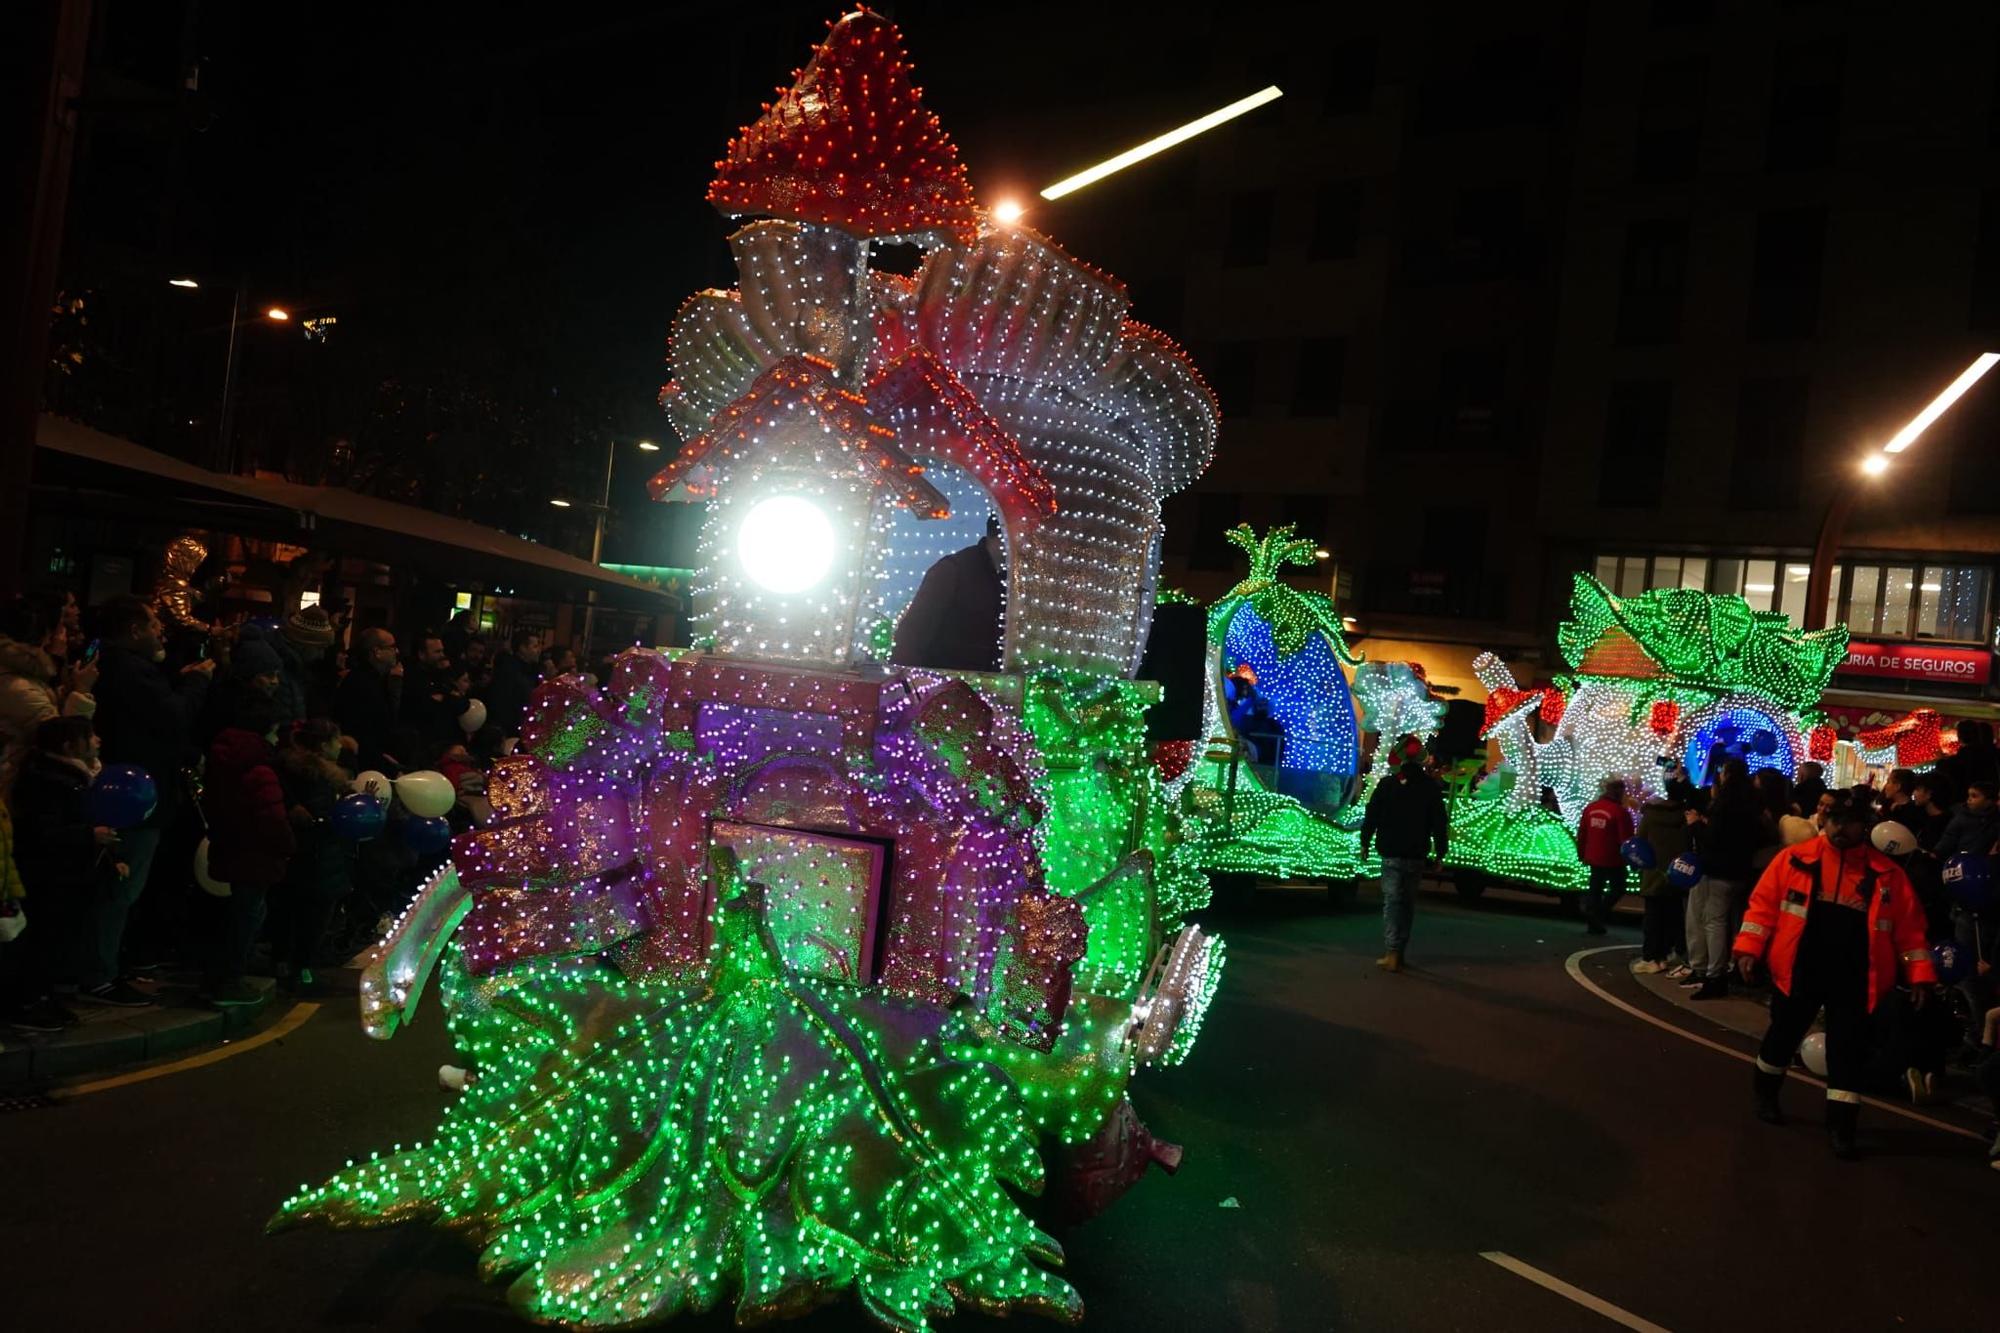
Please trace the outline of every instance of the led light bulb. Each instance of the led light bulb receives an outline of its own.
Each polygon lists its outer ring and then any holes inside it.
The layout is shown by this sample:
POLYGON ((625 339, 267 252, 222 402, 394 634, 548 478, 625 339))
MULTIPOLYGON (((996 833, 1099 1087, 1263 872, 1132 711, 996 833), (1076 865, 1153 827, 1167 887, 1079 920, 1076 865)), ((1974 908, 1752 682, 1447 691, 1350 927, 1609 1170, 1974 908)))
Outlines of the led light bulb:
POLYGON ((827 576, 835 555, 835 533, 824 511, 809 501, 794 495, 778 495, 761 500, 751 508, 738 531, 738 554, 747 577, 767 590, 778 594, 795 594, 814 587, 827 576))

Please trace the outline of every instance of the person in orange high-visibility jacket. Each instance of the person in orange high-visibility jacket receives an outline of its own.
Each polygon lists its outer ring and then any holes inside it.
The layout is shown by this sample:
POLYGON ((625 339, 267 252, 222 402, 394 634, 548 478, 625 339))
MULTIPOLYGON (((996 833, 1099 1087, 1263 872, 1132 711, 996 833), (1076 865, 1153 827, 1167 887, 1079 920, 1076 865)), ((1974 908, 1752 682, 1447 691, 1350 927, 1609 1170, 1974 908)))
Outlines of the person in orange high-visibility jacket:
POLYGON ((1746 982, 1758 960, 1767 962, 1775 986, 1770 1023, 1756 1060, 1755 1105, 1759 1119, 1782 1124, 1778 1095, 1787 1069, 1820 1009, 1826 1013, 1827 1127, 1832 1148, 1842 1158, 1854 1155, 1860 1077, 1866 1062, 1867 1017, 1900 980, 1913 987, 1913 1004, 1921 1008, 1937 978, 1927 945, 1925 912, 1902 869, 1869 844, 1872 803, 1858 795, 1843 795, 1830 813, 1822 836, 1780 851, 1757 881, 1732 951, 1746 982))

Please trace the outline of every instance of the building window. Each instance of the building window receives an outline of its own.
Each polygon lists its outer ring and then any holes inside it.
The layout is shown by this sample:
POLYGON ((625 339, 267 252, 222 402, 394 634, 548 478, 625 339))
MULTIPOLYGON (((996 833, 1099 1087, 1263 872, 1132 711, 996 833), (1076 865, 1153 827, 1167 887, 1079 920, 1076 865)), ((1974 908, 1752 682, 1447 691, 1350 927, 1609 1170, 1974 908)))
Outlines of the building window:
POLYGON ((1461 190, 1455 203, 1446 269, 1455 277, 1480 280, 1521 272, 1526 264, 1525 193, 1519 184, 1473 187, 1461 190))
POLYGON ((1916 637, 1975 642, 1984 641, 1990 571, 1975 567, 1923 566, 1918 592, 1916 637))
POLYGON ((1314 337, 1300 342, 1292 414, 1298 417, 1338 417, 1341 407, 1344 371, 1344 340, 1337 337, 1314 337))
POLYGON ((1321 66, 1325 79, 1321 108, 1329 115, 1364 113, 1370 109, 1376 84, 1378 59, 1378 44, 1373 35, 1349 39, 1336 44, 1323 54, 1321 66))
POLYGON ((1253 266, 1267 263, 1275 212, 1274 192, 1263 190, 1236 195, 1230 202, 1223 260, 1225 266, 1253 266))
POLYGON ((1848 566, 1840 617, 1855 634, 1874 634, 1882 632, 1879 625, 1879 599, 1883 583, 1883 570, 1878 565, 1848 566))
POLYGON ((1788 339, 1811 337, 1817 325, 1827 214, 1823 206, 1768 211, 1760 215, 1756 234, 1750 297, 1749 335, 1758 339, 1788 339))
POLYGON ((1788 563, 1783 566, 1777 609, 1795 624, 1803 624, 1806 604, 1806 593, 1810 578, 1810 565, 1801 563, 1788 563))
POLYGON ((1447 448, 1473 448, 1499 444, 1504 436, 1503 402, 1505 393, 1508 349, 1504 343, 1481 343, 1446 349, 1442 356, 1440 372, 1440 435, 1447 448))
POLYGON ((1736 435, 1730 470, 1728 503, 1731 508, 1754 510, 1788 510, 1796 507, 1802 462, 1808 381, 1797 377, 1747 379, 1740 388, 1736 435))
POLYGON ((1639 182, 1660 183, 1685 181, 1693 177, 1698 159, 1708 64, 1704 57, 1692 56, 1654 62, 1647 67, 1642 91, 1635 144, 1634 175, 1639 182))
POLYGON ((1845 39, 1836 37, 1784 44, 1776 54, 1767 143, 1767 169, 1774 171, 1808 169, 1831 165, 1836 158, 1842 102, 1845 53, 1845 39))
POLYGON ((1599 463, 1598 503, 1610 507, 1658 508, 1670 429, 1671 383, 1665 380, 1626 381, 1613 386, 1608 403, 1604 436, 1599 463))
POLYGON ((1242 553, 1227 540, 1227 532, 1241 521, 1241 495, 1231 492, 1198 492, 1197 497, 1196 529, 1189 557, 1190 568, 1201 570, 1230 570, 1242 559, 1242 553))
POLYGON ((1357 250, 1362 191, 1359 181, 1332 181, 1321 187, 1318 194, 1314 228, 1308 250, 1308 260, 1321 261, 1351 258, 1357 250))
POLYGON ((1687 255, 1688 224, 1682 219, 1657 219, 1635 223, 1628 229, 1622 271, 1618 323, 1619 342, 1629 345, 1670 342, 1677 336, 1687 255))

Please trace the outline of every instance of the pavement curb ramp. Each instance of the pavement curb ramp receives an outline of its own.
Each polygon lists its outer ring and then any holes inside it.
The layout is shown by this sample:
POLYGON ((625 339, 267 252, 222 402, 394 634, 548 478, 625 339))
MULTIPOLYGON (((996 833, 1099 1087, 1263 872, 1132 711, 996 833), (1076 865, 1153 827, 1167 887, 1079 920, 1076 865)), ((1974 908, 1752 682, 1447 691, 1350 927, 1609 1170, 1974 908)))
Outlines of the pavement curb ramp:
POLYGON ((34 1034, 0 1026, 0 1089, 17 1091, 75 1074, 137 1064, 220 1042, 253 1028, 271 1003, 276 985, 269 978, 246 978, 262 994, 254 1003, 218 1009, 195 1000, 193 986, 168 982, 156 988, 161 1003, 153 1008, 117 1008, 77 1002, 70 1005, 82 1021, 77 1027, 55 1034, 34 1034))

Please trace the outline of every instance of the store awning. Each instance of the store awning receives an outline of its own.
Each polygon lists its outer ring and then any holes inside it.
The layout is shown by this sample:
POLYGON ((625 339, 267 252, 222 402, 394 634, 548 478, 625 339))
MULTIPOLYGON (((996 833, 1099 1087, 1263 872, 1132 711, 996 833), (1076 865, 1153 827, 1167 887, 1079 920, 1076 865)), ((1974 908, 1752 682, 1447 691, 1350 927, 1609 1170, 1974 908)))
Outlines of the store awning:
POLYGON ((461 586, 501 586, 555 600, 577 600, 594 588, 601 603, 650 612, 668 609, 677 599, 638 580, 497 529, 336 487, 314 486, 217 473, 69 420, 43 415, 38 424, 35 489, 52 502, 69 496, 95 514, 217 528, 380 561, 461 586))

